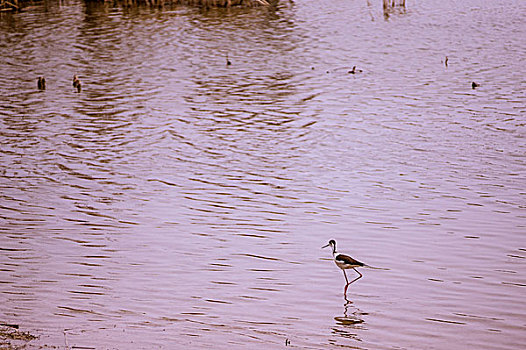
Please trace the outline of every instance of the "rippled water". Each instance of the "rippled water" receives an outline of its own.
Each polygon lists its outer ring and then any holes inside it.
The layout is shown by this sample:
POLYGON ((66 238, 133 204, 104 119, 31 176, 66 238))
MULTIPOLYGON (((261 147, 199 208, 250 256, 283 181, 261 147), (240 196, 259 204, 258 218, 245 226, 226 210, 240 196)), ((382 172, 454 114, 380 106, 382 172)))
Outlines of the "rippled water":
POLYGON ((28 345, 109 349, 193 348, 412 349, 520 349, 526 341, 525 293, 526 281, 526 134, 525 1, 412 1, 384 16, 381 1, 284 1, 272 8, 201 10, 181 6, 157 10, 71 2, 45 2, 20 13, 0 15, 0 194, 0 306, 0 323, 17 324, 41 337, 28 345), (349 304, 343 298, 344 277, 321 246, 333 237, 342 251, 383 270, 362 269, 364 277, 349 288, 349 304), (71 85, 74 73, 80 77, 84 91, 76 94, 71 85), (38 92, 35 78, 45 75, 48 89, 38 92), (355 65, 363 72, 347 73, 355 65), (481 86, 472 90, 472 80, 481 86))

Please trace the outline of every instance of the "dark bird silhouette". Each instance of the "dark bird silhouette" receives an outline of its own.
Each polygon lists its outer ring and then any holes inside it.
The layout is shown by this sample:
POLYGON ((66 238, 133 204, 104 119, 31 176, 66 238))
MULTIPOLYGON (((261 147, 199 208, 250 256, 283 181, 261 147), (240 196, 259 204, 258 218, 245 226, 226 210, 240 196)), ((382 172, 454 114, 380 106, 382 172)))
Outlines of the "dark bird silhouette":
POLYGON ((445 62, 444 60, 445 67, 448 67, 448 56, 445 56, 445 62))
POLYGON ((363 71, 359 69, 357 70, 356 71, 356 66, 353 66, 352 70, 348 71, 349 74, 353 74, 358 73, 363 71))
POLYGON ((480 86, 481 85, 475 82, 472 82, 471 87, 472 85, 472 89, 474 89, 480 86))
POLYGON ((229 61, 228 52, 226 55, 226 65, 229 66, 232 64, 230 60, 229 61))
POLYGON ((37 86, 39 90, 45 90, 46 88, 46 81, 44 77, 39 77, 37 81, 37 86))
POLYGON ((77 76, 78 75, 74 75, 73 80, 73 86, 77 91, 79 94, 81 91, 81 83, 77 76))

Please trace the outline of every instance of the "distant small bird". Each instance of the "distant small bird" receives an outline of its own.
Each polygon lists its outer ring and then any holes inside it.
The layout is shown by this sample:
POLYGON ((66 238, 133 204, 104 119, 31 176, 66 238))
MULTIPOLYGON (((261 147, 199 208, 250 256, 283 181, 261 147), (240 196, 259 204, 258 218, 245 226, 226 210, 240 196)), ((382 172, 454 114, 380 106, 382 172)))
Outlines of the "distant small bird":
POLYGON ((73 80, 73 86, 77 91, 79 94, 81 91, 81 83, 77 76, 78 75, 74 75, 73 80))
POLYGON ((323 248, 330 246, 332 248, 332 252, 334 259, 335 264, 343 271, 346 282, 346 285, 344 291, 344 296, 346 295, 347 289, 350 284, 356 281, 362 277, 362 274, 355 268, 360 267, 364 267, 369 266, 347 255, 342 254, 338 254, 336 250, 336 241, 331 239, 328 244, 322 247, 323 248), (345 269, 352 269, 360 275, 349 283, 348 279, 346 275, 345 269))
POLYGON ((229 61, 228 52, 226 55, 226 65, 229 66, 232 64, 230 60, 229 61))
POLYGON ((445 62, 444 60, 445 67, 448 67, 448 56, 445 56, 445 62))
POLYGON ((39 77, 37 81, 37 86, 39 90, 45 90, 46 88, 46 81, 44 77, 39 77))
POLYGON ((353 66, 352 70, 348 71, 349 74, 354 74, 360 72, 362 72, 362 70, 358 69, 360 70, 356 70, 356 66, 353 66))
POLYGON ((474 89, 480 86, 481 85, 475 82, 472 82, 471 87, 472 85, 472 89, 474 89))

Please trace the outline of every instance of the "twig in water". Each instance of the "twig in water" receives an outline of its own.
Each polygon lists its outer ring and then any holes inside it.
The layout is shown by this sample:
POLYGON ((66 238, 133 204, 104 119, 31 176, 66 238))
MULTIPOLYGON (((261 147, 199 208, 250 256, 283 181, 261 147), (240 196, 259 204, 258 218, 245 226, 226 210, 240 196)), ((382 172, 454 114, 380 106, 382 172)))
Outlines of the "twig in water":
POLYGON ((65 350, 69 350, 69 346, 67 341, 67 337, 66 330, 63 330, 64 338, 65 346, 65 350))

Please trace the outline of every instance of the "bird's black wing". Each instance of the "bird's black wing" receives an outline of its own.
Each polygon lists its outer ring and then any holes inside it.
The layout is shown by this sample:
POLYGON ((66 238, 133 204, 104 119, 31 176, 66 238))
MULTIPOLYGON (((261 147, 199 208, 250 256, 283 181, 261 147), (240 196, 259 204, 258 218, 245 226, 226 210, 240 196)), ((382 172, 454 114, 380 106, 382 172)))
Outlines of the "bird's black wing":
POLYGON ((342 254, 338 254, 335 259, 338 261, 339 261, 348 265, 362 266, 366 265, 365 264, 359 261, 358 261, 351 257, 347 255, 342 254))

